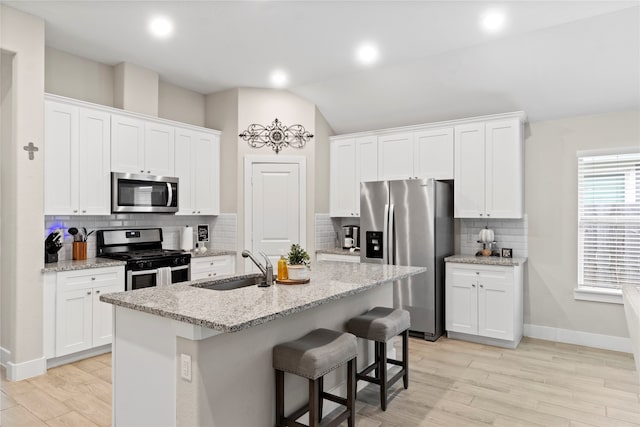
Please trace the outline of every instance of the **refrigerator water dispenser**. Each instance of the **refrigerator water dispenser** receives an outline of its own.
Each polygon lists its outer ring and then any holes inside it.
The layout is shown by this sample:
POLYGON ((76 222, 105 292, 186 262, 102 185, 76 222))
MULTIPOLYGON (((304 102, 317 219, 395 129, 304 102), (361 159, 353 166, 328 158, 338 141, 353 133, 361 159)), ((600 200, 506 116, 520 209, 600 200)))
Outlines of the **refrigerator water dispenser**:
POLYGON ((383 232, 377 231, 366 231, 366 258, 383 258, 383 232))

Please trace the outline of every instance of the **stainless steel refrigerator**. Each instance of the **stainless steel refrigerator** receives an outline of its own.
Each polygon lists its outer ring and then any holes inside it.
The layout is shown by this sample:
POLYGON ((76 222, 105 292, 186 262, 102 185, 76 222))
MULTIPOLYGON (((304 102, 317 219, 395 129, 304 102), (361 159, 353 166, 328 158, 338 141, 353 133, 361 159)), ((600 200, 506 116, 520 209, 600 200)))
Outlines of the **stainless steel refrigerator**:
POLYGON ((453 205, 452 185, 446 182, 436 181, 432 179, 414 179, 410 180, 370 182, 361 183, 360 215, 361 237, 361 262, 377 263, 427 267, 427 272, 394 282, 394 307, 407 309, 411 316, 411 324, 410 333, 432 341, 438 339, 444 332, 444 287, 445 273, 444 258, 452 254, 454 249, 453 205))

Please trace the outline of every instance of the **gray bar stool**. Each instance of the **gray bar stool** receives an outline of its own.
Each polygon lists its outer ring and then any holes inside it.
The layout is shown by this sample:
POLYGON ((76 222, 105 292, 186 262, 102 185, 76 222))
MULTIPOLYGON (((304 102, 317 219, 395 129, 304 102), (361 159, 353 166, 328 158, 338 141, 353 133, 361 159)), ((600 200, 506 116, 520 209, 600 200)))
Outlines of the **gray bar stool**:
POLYGON ((402 377, 405 389, 408 389, 408 333, 410 325, 410 316, 408 311, 401 309, 396 309, 384 307, 376 307, 362 315, 350 319, 347 324, 347 331, 361 338, 374 341, 375 345, 375 361, 355 376, 357 379, 380 385, 380 402, 382 411, 386 411, 388 396, 388 388, 402 377), (403 360, 387 359, 387 341, 398 335, 402 335, 402 353, 403 360), (402 367, 391 379, 387 379, 387 363, 402 367), (367 375, 375 369, 374 377, 367 375))
POLYGON ((330 426, 336 426, 347 418, 349 427, 353 427, 355 423, 355 379, 357 348, 357 340, 354 335, 326 329, 317 329, 297 340, 280 344, 273 348, 273 365, 276 375, 276 426, 305 426, 295 421, 306 412, 309 412, 309 427, 319 426, 322 415, 323 398, 346 406, 345 410, 336 416, 328 423, 323 423, 323 427, 330 426), (284 372, 290 373, 309 379, 309 402, 288 417, 284 416, 284 372), (347 386, 347 397, 343 398, 323 391, 323 376, 346 363, 348 375, 347 386))

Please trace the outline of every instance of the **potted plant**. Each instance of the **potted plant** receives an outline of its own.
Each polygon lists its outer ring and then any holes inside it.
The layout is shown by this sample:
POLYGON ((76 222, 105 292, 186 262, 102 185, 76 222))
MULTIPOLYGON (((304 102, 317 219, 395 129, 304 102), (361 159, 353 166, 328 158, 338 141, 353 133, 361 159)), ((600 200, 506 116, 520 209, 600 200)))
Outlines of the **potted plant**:
POLYGON ((309 267, 310 257, 306 250, 297 244, 293 244, 287 256, 288 264, 288 278, 292 280, 306 280, 309 276, 309 267))

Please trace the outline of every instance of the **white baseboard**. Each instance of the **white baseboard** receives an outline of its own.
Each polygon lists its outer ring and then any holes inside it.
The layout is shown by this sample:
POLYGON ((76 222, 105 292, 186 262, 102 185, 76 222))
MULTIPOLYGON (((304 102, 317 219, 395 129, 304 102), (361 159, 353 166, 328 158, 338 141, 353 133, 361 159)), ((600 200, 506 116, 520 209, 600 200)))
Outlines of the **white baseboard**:
POLYGON ((585 346, 628 353, 632 353, 632 346, 630 338, 598 334, 537 325, 524 324, 524 335, 528 337, 541 339, 558 342, 585 346))
POLYGON ((2 347, 0 347, 0 366, 2 366, 6 368, 7 364, 9 361, 11 352, 8 350, 2 347))
POLYGON ((20 363, 7 362, 5 366, 6 370, 7 380, 12 381, 19 381, 44 374, 47 371, 46 360, 45 356, 40 358, 20 363))

